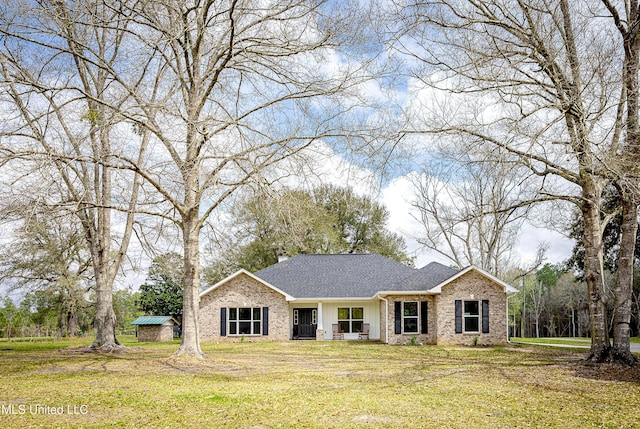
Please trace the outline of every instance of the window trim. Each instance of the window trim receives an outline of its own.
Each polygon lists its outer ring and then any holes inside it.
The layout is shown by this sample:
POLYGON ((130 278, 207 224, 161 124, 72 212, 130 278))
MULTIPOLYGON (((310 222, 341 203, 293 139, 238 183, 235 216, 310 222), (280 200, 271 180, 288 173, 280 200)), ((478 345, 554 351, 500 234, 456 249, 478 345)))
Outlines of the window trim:
POLYGON ((342 333, 357 333, 362 331, 354 331, 353 326, 353 322, 360 322, 364 326, 365 314, 364 307, 356 306, 358 307, 338 307, 338 315, 337 321, 339 325, 342 322, 347 322, 349 327, 349 331, 345 331, 342 333), (349 317, 346 319, 340 319, 340 309, 348 309, 349 313, 349 317), (359 309, 362 313, 362 318, 353 318, 353 309, 359 309))
POLYGON ((227 335, 230 336, 240 337, 245 336, 262 336, 264 323, 263 307, 227 307, 227 335), (246 320, 240 320, 240 309, 250 309, 250 319, 246 320), (251 333, 240 333, 240 323, 250 323, 251 333), (236 320, 232 319, 232 310, 236 310, 236 320), (235 332, 233 334, 232 325, 235 325, 235 332), (254 316, 258 314, 259 318, 257 320, 254 316), (258 324, 256 333, 256 323, 258 324))
POLYGON ((415 335, 420 334, 420 301, 402 301, 401 315, 402 321, 402 334, 413 334, 415 335), (405 316, 405 304, 413 302, 416 306, 416 316, 405 316), (405 319, 415 319, 415 323, 416 329, 415 331, 409 331, 405 330, 405 319))
POLYGON ((463 333, 469 333, 480 334, 482 326, 481 323, 481 300, 462 300, 462 323, 463 333), (467 303, 475 303, 477 307, 477 314, 466 313, 466 307, 467 303), (475 330, 467 330, 467 319, 476 319, 477 329, 475 330))

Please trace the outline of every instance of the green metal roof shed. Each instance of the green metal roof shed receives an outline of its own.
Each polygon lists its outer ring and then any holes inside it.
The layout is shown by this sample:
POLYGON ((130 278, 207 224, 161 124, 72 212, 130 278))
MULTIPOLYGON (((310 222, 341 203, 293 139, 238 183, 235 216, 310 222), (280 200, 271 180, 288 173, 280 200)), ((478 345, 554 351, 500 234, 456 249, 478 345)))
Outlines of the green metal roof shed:
POLYGON ((174 323, 178 323, 170 316, 140 316, 130 324, 135 325, 161 325, 165 323, 171 319, 174 323))
POLYGON ((134 320, 131 324, 136 326, 136 334, 139 342, 149 342, 172 341, 174 337, 174 328, 177 323, 173 317, 169 316, 141 316, 134 320))

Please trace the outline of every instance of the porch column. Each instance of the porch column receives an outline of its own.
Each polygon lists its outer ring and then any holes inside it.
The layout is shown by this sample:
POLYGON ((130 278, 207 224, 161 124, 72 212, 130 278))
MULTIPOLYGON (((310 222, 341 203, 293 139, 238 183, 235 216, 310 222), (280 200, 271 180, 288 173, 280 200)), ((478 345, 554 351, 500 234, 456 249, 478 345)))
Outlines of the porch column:
POLYGON ((317 323, 316 336, 316 340, 324 340, 323 314, 323 307, 322 302, 318 302, 317 307, 317 323))

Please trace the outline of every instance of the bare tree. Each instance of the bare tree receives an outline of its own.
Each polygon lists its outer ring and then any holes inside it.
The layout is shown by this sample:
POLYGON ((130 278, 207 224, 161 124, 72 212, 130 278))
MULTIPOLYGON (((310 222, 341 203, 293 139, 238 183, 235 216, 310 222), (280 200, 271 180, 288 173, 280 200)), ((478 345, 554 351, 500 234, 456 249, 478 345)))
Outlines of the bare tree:
POLYGON ((524 197, 525 189, 519 181, 514 180, 513 173, 507 166, 493 163, 473 162, 468 155, 447 154, 442 151, 438 161, 430 163, 423 169, 421 174, 410 176, 418 198, 411 204, 419 211, 416 217, 423 227, 423 234, 417 237, 417 241, 424 246, 441 254, 459 267, 475 265, 497 276, 502 275, 510 262, 513 248, 517 241, 519 230, 528 213, 528 208, 518 206, 524 197))
POLYGON ((607 299, 604 288, 602 230, 612 214, 602 213, 601 200, 603 187, 619 173, 616 167, 618 146, 615 131, 620 118, 619 108, 624 98, 621 73, 625 55, 614 35, 607 7, 591 2, 562 0, 552 4, 542 1, 466 1, 447 0, 419 2, 404 10, 408 33, 398 38, 398 47, 429 68, 418 76, 424 84, 450 94, 465 103, 443 117, 429 116, 430 127, 417 125, 410 131, 436 133, 473 142, 477 146, 487 146, 503 162, 519 163, 539 178, 537 195, 529 202, 561 198, 576 205, 584 218, 585 276, 588 287, 592 335, 591 360, 602 361, 612 358, 607 318, 607 299))
MULTIPOLYGON (((154 71, 155 78, 147 88, 128 88, 135 103, 121 112, 139 127, 153 134, 153 154, 140 161, 123 155, 111 161, 120 167, 133 170, 164 199, 155 213, 175 223, 182 234, 184 257, 183 337, 176 355, 203 356, 199 343, 198 322, 200 279, 200 232, 212 213, 231 195, 249 182, 270 181, 269 168, 283 161, 303 155, 305 149, 322 139, 327 143, 339 138, 355 143, 356 139, 339 120, 345 111, 360 116, 364 94, 358 84, 366 80, 365 68, 353 64, 348 52, 337 53, 336 47, 344 41, 342 27, 356 23, 350 6, 340 10, 325 2, 301 0, 256 2, 241 0, 183 2, 178 0, 156 0, 132 4, 124 13, 133 17, 136 25, 130 29, 138 38, 130 44, 154 71)), ((125 80, 116 76, 124 86, 125 80)))
MULTIPOLYGON (((0 50, 0 73, 4 84, 3 103, 6 108, 0 148, 4 170, 11 168, 16 178, 13 182, 14 192, 20 187, 40 187, 33 175, 42 170, 50 173, 39 202, 53 210, 64 210, 75 215, 80 221, 93 266, 96 293, 95 340, 90 348, 111 351, 121 346, 115 336, 116 323, 112 303, 113 284, 127 252, 133 228, 133 215, 138 197, 139 178, 136 174, 115 171, 107 165, 115 150, 128 150, 127 143, 132 141, 132 133, 123 136, 118 111, 128 98, 128 94, 115 85, 109 70, 121 66, 122 41, 129 21, 118 12, 99 1, 82 1, 74 2, 44 1, 37 4, 9 2, 3 6, 0 18, 0 31, 5 41, 0 50), (121 219, 114 219, 112 212, 115 207, 127 214, 121 219), (115 221, 121 224, 119 235, 113 230, 115 221)), ((140 142, 134 151, 143 157, 146 138, 137 136, 140 142)))
POLYGON ((356 30, 352 32, 352 49, 338 50, 347 40, 344 28, 355 29, 360 12, 349 3, 339 9, 330 3, 307 0, 254 2, 241 0, 183 2, 178 0, 95 2, 42 2, 33 8, 9 3, 3 11, 0 31, 10 43, 4 44, 0 63, 13 115, 8 118, 3 135, 12 137, 3 148, 4 159, 32 163, 50 160, 68 191, 58 203, 72 209, 81 219, 94 262, 98 297, 96 346, 116 346, 110 288, 133 231, 133 212, 156 215, 175 223, 182 234, 184 257, 184 306, 182 343, 176 355, 202 356, 198 336, 198 310, 200 271, 199 233, 213 212, 231 195, 250 181, 270 181, 268 169, 284 160, 302 156, 305 149, 322 139, 326 143, 340 142, 356 149, 368 146, 373 139, 351 130, 342 113, 346 112, 369 129, 373 129, 367 95, 360 84, 368 80, 368 66, 378 63, 356 30), (112 208, 128 213, 120 247, 112 251, 112 208), (143 180, 145 197, 156 199, 154 209, 136 207, 138 181, 143 180), (121 172, 121 185, 132 193, 127 201, 116 201, 112 182, 121 172), (117 135, 127 142, 116 149, 113 142, 117 135), (362 63, 352 57, 363 52, 368 60, 362 63), (121 126, 126 122, 133 126, 133 132, 121 126), (126 178, 127 172, 135 172, 135 178, 126 178))
POLYGON ((625 0, 623 6, 615 5, 609 0, 602 0, 619 34, 624 53, 624 60, 622 66, 622 89, 617 111, 617 125, 613 139, 614 148, 620 159, 613 167, 615 169, 614 182, 620 196, 622 217, 621 228, 621 237, 618 255, 618 270, 614 292, 613 347, 613 353, 616 359, 631 364, 636 360, 630 351, 631 313, 633 294, 635 247, 638 230, 638 206, 640 202, 639 177, 638 165, 640 161, 640 83, 640 7, 637 0, 625 0))

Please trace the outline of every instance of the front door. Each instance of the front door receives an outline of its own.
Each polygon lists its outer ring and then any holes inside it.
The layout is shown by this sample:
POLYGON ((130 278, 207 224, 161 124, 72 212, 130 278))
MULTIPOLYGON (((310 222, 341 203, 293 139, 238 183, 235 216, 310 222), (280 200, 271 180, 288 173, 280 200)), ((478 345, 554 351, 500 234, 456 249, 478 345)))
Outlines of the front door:
POLYGON ((317 320, 317 309, 306 308, 304 309, 294 309, 294 333, 297 329, 297 338, 315 338, 316 334, 317 320))

